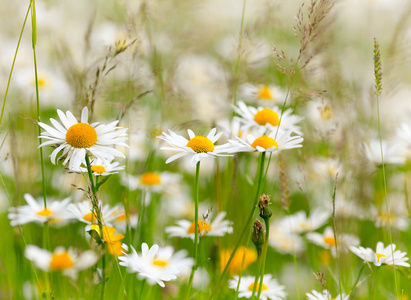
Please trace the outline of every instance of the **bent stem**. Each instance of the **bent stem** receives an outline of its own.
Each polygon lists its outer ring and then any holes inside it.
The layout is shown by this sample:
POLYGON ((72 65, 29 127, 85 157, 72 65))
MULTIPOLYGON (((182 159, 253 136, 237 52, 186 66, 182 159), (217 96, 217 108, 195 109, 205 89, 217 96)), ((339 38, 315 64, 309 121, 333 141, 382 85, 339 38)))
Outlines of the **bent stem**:
POLYGON ((194 265, 191 272, 188 285, 187 298, 188 299, 189 299, 195 271, 198 267, 198 246, 199 242, 198 235, 198 213, 199 191, 199 180, 200 160, 196 165, 196 173, 195 186, 196 190, 195 203, 195 211, 194 236, 195 234, 194 243, 194 265))
MULTIPOLYGON (((251 237, 251 231, 249 230, 252 224, 252 221, 254 217, 258 204, 260 191, 263 175, 266 152, 261 152, 261 159, 259 168, 258 173, 258 181, 256 194, 250 214, 245 222, 245 226, 229 258, 217 283, 215 291, 218 291, 220 287, 222 279, 223 279, 233 259, 235 254, 239 247, 247 231, 249 232, 247 240, 247 245, 251 237)), ((215 292, 211 294, 210 300, 216 294, 215 292)), ((241 278, 238 279, 241 280, 241 278)))

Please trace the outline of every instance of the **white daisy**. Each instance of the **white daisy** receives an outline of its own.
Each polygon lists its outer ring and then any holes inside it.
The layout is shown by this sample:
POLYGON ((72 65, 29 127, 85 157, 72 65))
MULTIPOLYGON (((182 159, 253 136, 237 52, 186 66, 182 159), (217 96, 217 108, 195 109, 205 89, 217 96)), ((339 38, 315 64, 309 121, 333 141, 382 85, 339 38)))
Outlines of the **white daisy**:
POLYGON ((396 246, 395 244, 391 244, 384 248, 384 244, 382 242, 378 242, 376 248, 375 253, 371 248, 355 247, 348 247, 352 252, 364 260, 364 261, 371 262, 376 266, 381 266, 381 264, 393 265, 400 266, 410 267, 410 264, 406 262, 410 259, 404 255, 408 254, 399 250, 395 251, 396 246))
MULTIPOLYGON (((276 279, 272 278, 272 275, 268 274, 263 276, 263 280, 261 289, 262 291, 259 299, 265 300, 270 299, 274 300, 278 300, 285 299, 288 293, 284 291, 285 287, 282 285, 280 285, 276 279)), ((255 277, 251 276, 243 276, 239 285, 238 290, 239 294, 238 295, 239 298, 251 298, 253 289, 254 289, 254 285, 255 277)), ((234 276, 234 279, 229 280, 229 288, 236 290, 238 285, 239 276, 234 276)), ((260 281, 257 284, 257 292, 260 287, 260 281)))
POLYGON ((257 85, 246 83, 240 86, 239 91, 240 95, 244 97, 245 99, 254 101, 263 102, 270 104, 278 102, 284 99, 285 95, 284 91, 278 87, 273 85, 257 85))
POLYGON ((385 205, 378 209, 372 206, 368 215, 369 216, 374 218, 376 227, 380 227, 388 225, 403 231, 407 230, 409 226, 409 216, 405 198, 404 194, 398 193, 390 193, 387 200, 389 209, 388 213, 385 205))
MULTIPOLYGON (((211 223, 207 223, 207 219, 210 218, 208 213, 207 215, 208 217, 204 220, 198 220, 198 227, 199 235, 202 236, 208 235, 209 236, 223 236, 226 234, 231 234, 233 231, 232 222, 224 219, 226 212, 220 212, 214 219, 211 223)), ((195 236, 195 223, 187 220, 179 220, 177 222, 178 226, 171 226, 166 228, 165 231, 172 237, 176 236, 186 238, 190 238, 194 240, 195 236)))
MULTIPOLYGON (((90 200, 85 200, 75 204, 70 204, 67 208, 68 212, 70 212, 73 216, 75 218, 81 222, 88 224, 92 224, 92 218, 93 216, 93 223, 96 223, 97 218, 96 215, 92 216, 92 208, 92 204, 90 200)), ((124 209, 121 205, 117 205, 111 208, 108 204, 103 205, 99 201, 99 206, 101 210, 101 214, 103 219, 103 223, 107 225, 111 225, 111 223, 124 214, 124 209)))
POLYGON ((60 272, 66 276, 76 279, 79 271, 86 269, 94 265, 98 260, 98 256, 92 251, 86 251, 78 255, 74 249, 70 248, 67 250, 63 247, 56 248, 53 253, 33 245, 28 245, 25 250, 25 254, 26 258, 32 261, 37 268, 47 272, 53 271, 60 272))
MULTIPOLYGON (((90 163, 91 166, 91 170, 95 176, 107 176, 109 175, 118 173, 118 171, 124 170, 126 166, 119 166, 120 163, 118 162, 107 161, 103 161, 99 158, 95 159, 93 159, 90 163)), ((80 171, 83 172, 88 172, 88 168, 84 165, 83 167, 80 167, 80 171)))
POLYGON ((267 135, 260 136, 256 138, 253 134, 248 134, 246 138, 247 141, 241 139, 237 137, 237 140, 229 140, 229 146, 225 146, 225 150, 230 153, 241 152, 253 152, 257 151, 262 152, 278 152, 278 151, 296 148, 300 148, 303 146, 301 145, 303 138, 299 136, 290 136, 291 132, 279 129, 278 131, 277 138, 275 138, 276 134, 276 130, 267 135))
MULTIPOLYGON (((333 231, 331 227, 327 227, 322 234, 315 232, 311 232, 306 235, 307 239, 313 243, 322 247, 326 249, 330 249, 333 256, 336 257, 336 246, 335 248, 336 243, 333 231)), ((358 237, 350 234, 338 234, 337 238, 338 242, 337 244, 339 251, 347 252, 349 246, 358 246, 360 242, 358 237)))
POLYGON ((29 194, 25 194, 24 197, 28 205, 16 207, 10 207, 8 217, 10 220, 10 225, 13 226, 25 224, 32 222, 44 223, 48 221, 52 224, 57 225, 61 225, 65 224, 68 220, 72 218, 71 214, 66 211, 67 206, 71 200, 69 197, 61 201, 51 201, 47 203, 47 208, 44 207, 44 203, 43 199, 35 200, 34 197, 29 194))
POLYGON ((216 134, 216 128, 213 128, 206 137, 204 136, 196 136, 192 130, 187 130, 190 140, 188 140, 182 136, 177 134, 170 130, 169 129, 169 134, 163 132, 159 138, 167 142, 167 143, 173 147, 162 147, 161 150, 167 150, 179 152, 166 160, 166 164, 171 162, 177 159, 187 155, 191 156, 191 163, 194 167, 201 159, 209 157, 214 158, 218 156, 227 156, 221 153, 225 152, 225 145, 215 146, 214 143, 219 139, 223 132, 216 134))
POLYGON ((308 218, 305 211, 301 211, 294 214, 286 217, 281 220, 278 225, 279 229, 285 232, 299 233, 303 233, 315 230, 319 228, 325 224, 330 216, 330 214, 328 211, 324 211, 320 209, 313 210, 308 218))
MULTIPOLYGON (((128 254, 124 252, 124 256, 119 256, 120 265, 126 267, 130 273, 138 273, 137 276, 141 279, 147 279, 147 282, 151 285, 158 283, 161 287, 165 287, 164 281, 175 280, 180 273, 185 273, 192 268, 194 261, 192 258, 187 257, 187 253, 185 250, 181 250, 175 253, 172 247, 169 246, 162 248, 155 244, 150 249, 147 244, 143 242, 142 247, 142 253, 138 254, 134 248, 130 245, 132 252, 128 254)), ((121 246, 128 252, 128 246, 124 244, 121 246)))
POLYGON ((332 300, 330 299, 339 300, 348 300, 349 298, 349 294, 348 296, 343 293, 344 294, 340 294, 333 298, 328 290, 323 290, 323 292, 321 293, 314 290, 312 290, 311 293, 306 293, 307 299, 310 300, 332 300))
POLYGON ((382 164, 382 157, 384 161, 384 163, 395 164, 402 164, 406 162, 406 158, 403 154, 402 149, 399 143, 394 142, 382 141, 382 144, 379 139, 374 139, 367 143, 363 143, 363 151, 366 158, 372 163, 378 165, 382 164), (381 148, 382 146, 383 157, 381 156, 381 148))
POLYGON ((81 122, 78 122, 74 115, 68 110, 65 115, 61 110, 56 110, 63 125, 51 118, 50 120, 55 128, 41 122, 37 123, 45 130, 39 138, 50 140, 41 144, 40 147, 55 144, 59 146, 54 150, 50 156, 52 164, 56 164, 56 159, 59 152, 63 150, 62 156, 67 155, 66 159, 64 160, 63 165, 69 162, 69 169, 75 171, 80 169, 81 164, 86 165, 85 156, 88 150, 96 157, 104 161, 110 161, 117 157, 124 157, 123 153, 115 149, 111 145, 119 145, 128 146, 124 143, 127 139, 126 134, 127 129, 116 127, 118 121, 112 122, 106 125, 97 123, 88 124, 88 108, 84 107, 81 114, 81 122))
POLYGON ((280 230, 273 224, 270 228, 269 242, 268 240, 269 245, 276 249, 279 253, 286 254, 291 254, 295 253, 298 254, 302 253, 305 249, 305 244, 303 240, 299 235, 285 231, 280 230))
POLYGON ((275 106, 272 108, 265 107, 261 107, 256 108, 252 106, 248 106, 243 102, 239 100, 238 106, 234 106, 234 110, 240 117, 235 118, 243 124, 243 130, 247 130, 250 128, 255 127, 259 128, 259 133, 264 134, 268 129, 272 130, 280 125, 282 130, 287 130, 291 132, 300 135, 304 135, 301 131, 301 127, 297 125, 303 118, 298 116, 292 115, 292 109, 288 109, 284 111, 281 118, 281 109, 275 106), (281 125, 280 122, 280 117, 281 119, 281 125))

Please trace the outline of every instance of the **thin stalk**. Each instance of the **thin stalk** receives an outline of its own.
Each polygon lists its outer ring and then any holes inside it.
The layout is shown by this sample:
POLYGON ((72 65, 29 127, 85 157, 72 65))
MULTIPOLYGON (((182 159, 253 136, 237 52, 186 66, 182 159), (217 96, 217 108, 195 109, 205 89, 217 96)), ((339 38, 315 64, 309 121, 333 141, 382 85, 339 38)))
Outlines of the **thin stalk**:
MULTIPOLYGON (((332 213, 333 229, 334 237, 337 262, 340 263, 340 254, 338 248, 337 230, 336 225, 335 206, 336 197, 336 193, 338 178, 338 172, 337 172, 335 177, 335 181, 333 190, 332 199, 332 205, 333 209, 332 213)), ((339 286, 340 294, 342 294, 342 287, 341 280, 342 274, 341 265, 338 266, 339 272, 339 277, 338 282, 339 286)))
POLYGON ((384 195, 383 198, 385 198, 386 207, 388 219, 388 226, 390 245, 392 256, 394 273, 394 277, 396 289, 397 298, 399 298, 399 290, 395 265, 394 254, 393 242, 391 224, 390 215, 387 196, 387 187, 385 169, 385 168, 382 143, 381 124, 380 120, 379 101, 379 97, 377 93, 376 97, 377 105, 378 127, 380 145, 381 159, 382 170, 384 191, 384 195))
MULTIPOLYGON (((234 80, 234 88, 233 101, 233 105, 236 105, 237 89, 237 81, 239 66, 240 59, 241 57, 241 50, 243 33, 244 21, 245 12, 246 4, 246 0, 243 0, 242 15, 241 22, 239 39, 238 50, 238 54, 236 63, 235 67, 234 80)), ((233 114, 234 116, 234 111, 233 114)))
POLYGON ((196 191, 195 202, 195 216, 194 233, 195 237, 194 242, 194 265, 189 279, 187 295, 187 299, 191 298, 190 297, 190 294, 195 272, 198 267, 198 245, 199 241, 198 236, 198 213, 199 191, 199 178, 200 164, 200 160, 196 165, 196 172, 195 187, 196 191))
POLYGON ((255 277, 252 293, 252 299, 256 298, 255 297, 255 294, 257 290, 257 287, 259 283, 259 280, 262 267, 263 261, 263 251, 262 249, 261 254, 259 250, 258 253, 258 269, 257 273, 255 277))
POLYGON ((353 296, 355 290, 359 280, 361 276, 361 274, 366 264, 364 262, 362 266, 363 267, 361 267, 358 275, 356 280, 350 293, 350 295, 349 300, 351 300, 353 296))
POLYGON ((0 117, 0 129, 4 113, 6 101, 7 100, 8 92, 14 67, 22 37, 28 17, 29 13, 31 9, 31 0, 28 8, 27 11, 20 34, 16 49, 11 68, 9 75, 6 89, 3 102, 2 109, 0 117))
MULTIPOLYGON (((245 226, 229 258, 217 283, 215 291, 216 291, 220 288, 221 282, 226 273, 231 262, 247 231, 249 232, 247 243, 248 243, 251 237, 251 233, 250 229, 258 204, 260 191, 263 175, 266 152, 261 152, 261 160, 258 172, 258 178, 257 189, 255 199, 249 215, 246 221, 245 226)), ((211 300, 216 293, 212 293, 210 298, 211 300)))
POLYGON ((265 269, 267 254, 268 247, 269 233, 269 227, 270 229, 269 223, 269 219, 267 218, 265 219, 264 219, 266 227, 266 234, 265 241, 263 249, 263 262, 261 267, 260 276, 260 282, 258 292, 257 299, 260 299, 261 294, 262 290, 264 274, 265 273, 265 269))

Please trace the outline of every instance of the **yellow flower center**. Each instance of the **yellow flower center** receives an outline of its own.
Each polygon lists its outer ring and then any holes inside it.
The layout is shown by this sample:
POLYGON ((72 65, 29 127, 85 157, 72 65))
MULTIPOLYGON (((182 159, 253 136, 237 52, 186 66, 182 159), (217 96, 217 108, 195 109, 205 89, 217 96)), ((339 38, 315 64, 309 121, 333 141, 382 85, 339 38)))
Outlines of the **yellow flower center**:
POLYGON ((377 261, 378 263, 381 257, 386 257, 386 255, 378 253, 376 253, 377 259, 377 261))
POLYGON ((195 137, 189 140, 186 146, 192 149, 196 152, 199 153, 210 152, 214 151, 214 145, 211 140, 206 137, 202 136, 195 136, 195 137))
MULTIPOLYGON (((205 231, 205 233, 207 233, 211 230, 211 226, 203 221, 198 221, 198 231, 199 233, 203 231, 205 231)), ((188 229, 187 233, 195 233, 195 222, 193 221, 189 229, 188 229)))
POLYGON ((159 176, 156 173, 152 172, 146 172, 148 173, 144 173, 141 177, 140 180, 142 184, 152 186, 152 185, 156 185, 160 184, 161 181, 159 176))
POLYGON ((93 172, 101 174, 106 172, 106 170, 104 166, 94 165, 90 167, 92 168, 91 169, 93 172))
POLYGON ((255 148, 258 146, 262 147, 262 148, 266 149, 270 148, 274 146, 278 149, 278 144, 275 139, 272 138, 266 135, 264 135, 262 136, 257 138, 251 145, 251 147, 255 148))
MULTIPOLYGON (((38 77, 37 79, 37 83, 39 88, 46 88, 48 85, 48 79, 45 77, 38 77)), ((32 82, 33 86, 37 85, 36 84, 36 81, 34 77, 32 82)))
POLYGON ((91 212, 87 213, 87 214, 83 216, 83 219, 89 222, 92 222, 92 217, 94 222, 95 220, 96 222, 96 218, 97 219, 95 215, 94 216, 93 218, 92 216, 92 212, 91 212))
POLYGON ((66 250, 66 252, 65 252, 61 254, 54 254, 50 263, 50 268, 55 271, 61 271, 68 268, 72 267, 74 264, 66 250))
POLYGON ((41 211, 37 212, 37 215, 41 216, 48 217, 53 214, 53 211, 48 209, 49 208, 46 208, 41 211))
POLYGON ((335 239, 332 237, 326 237, 325 239, 324 237, 324 242, 329 245, 331 246, 335 246, 335 239))
POLYGON ((126 215, 124 214, 120 216, 115 219, 121 221, 126 220, 126 215))
POLYGON ((387 223, 389 222, 391 223, 396 221, 396 215, 394 214, 389 213, 391 214, 389 214, 381 212, 380 215, 381 218, 383 222, 387 223))
POLYGON ((268 108, 264 108, 256 113, 254 117, 254 121, 258 123, 260 125, 265 125, 268 123, 274 126, 278 126, 279 122, 279 118, 278 114, 274 111, 268 108))
POLYGON ((320 114, 322 119, 326 120, 331 118, 332 116, 333 118, 333 111, 331 107, 327 105, 328 106, 326 106, 322 108, 320 108, 320 114))
MULTIPOLYGON (((254 282, 250 284, 248 288, 249 291, 253 291, 254 287, 254 282)), ((261 289, 262 291, 267 290, 268 290, 268 288, 263 282, 262 285, 261 289)), ((256 291, 258 291, 260 287, 260 283, 257 283, 256 291)))
POLYGON ((153 260, 152 264, 159 267, 166 267, 168 265, 168 261, 156 259, 153 259, 153 260))
POLYGON ((269 86, 264 86, 259 89, 259 94, 258 98, 263 99, 271 99, 273 98, 268 87, 269 86))
POLYGON ((67 143, 76 148, 87 148, 92 146, 96 143, 97 139, 97 134, 94 128, 88 124, 84 123, 78 123, 73 125, 68 129, 68 130, 66 134, 66 139, 67 143))

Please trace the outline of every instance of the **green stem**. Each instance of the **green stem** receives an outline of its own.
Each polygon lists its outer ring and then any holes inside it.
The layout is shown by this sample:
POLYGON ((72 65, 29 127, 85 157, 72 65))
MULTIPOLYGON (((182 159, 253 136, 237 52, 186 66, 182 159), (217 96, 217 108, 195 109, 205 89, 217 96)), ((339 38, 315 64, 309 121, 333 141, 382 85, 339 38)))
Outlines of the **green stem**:
POLYGON ((349 299, 350 300, 352 299, 353 295, 359 280, 361 276, 361 274, 366 264, 364 262, 362 266, 360 269, 359 273, 355 282, 351 291, 349 299))
POLYGON ((1 125, 4 113, 6 101, 7 100, 8 92, 14 67, 22 37, 28 17, 29 13, 31 9, 31 2, 30 2, 25 18, 23 24, 20 34, 18 42, 13 60, 11 68, 9 75, 6 89, 3 102, 2 109, 0 117, 0 128, 1 126, 1 125))
POLYGON ((265 270, 266 261, 268 248, 269 234, 270 226, 269 222, 269 218, 265 218, 264 221, 265 221, 266 229, 266 234, 265 241, 263 249, 263 261, 260 274, 260 282, 258 292, 257 299, 260 299, 261 293, 262 291, 263 281, 265 270))
POLYGON ((379 97, 380 96, 376 95, 377 107, 378 124, 379 138, 380 143, 381 159, 382 170, 383 176, 384 194, 383 198, 385 198, 386 207, 388 219, 388 227, 392 258, 393 261, 395 286, 396 288, 397 299, 399 299, 399 290, 395 265, 394 254, 393 242, 391 225, 389 209, 387 195, 387 185, 385 171, 385 167, 383 153, 382 141, 381 126, 380 118, 379 103, 379 97))
POLYGON ((264 168, 264 164, 266 152, 261 152, 261 159, 259 168, 258 173, 258 181, 256 194, 254 202, 247 220, 246 221, 245 226, 229 258, 217 283, 215 291, 211 294, 210 299, 212 299, 216 293, 220 288, 221 282, 227 271, 232 260, 233 260, 234 256, 240 245, 247 231, 248 233, 247 244, 251 237, 251 232, 250 228, 257 208, 258 207, 258 203, 260 191, 264 168))
POLYGON ((190 294, 195 272, 198 267, 198 246, 199 242, 198 235, 198 213, 199 191, 199 180, 200 160, 196 165, 196 172, 195 187, 196 191, 195 202, 195 211, 194 236, 195 234, 194 243, 194 265, 191 272, 188 285, 187 298, 188 299, 190 298, 190 294))

